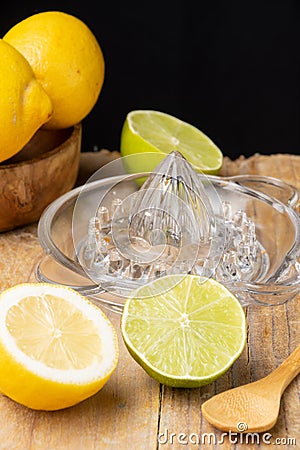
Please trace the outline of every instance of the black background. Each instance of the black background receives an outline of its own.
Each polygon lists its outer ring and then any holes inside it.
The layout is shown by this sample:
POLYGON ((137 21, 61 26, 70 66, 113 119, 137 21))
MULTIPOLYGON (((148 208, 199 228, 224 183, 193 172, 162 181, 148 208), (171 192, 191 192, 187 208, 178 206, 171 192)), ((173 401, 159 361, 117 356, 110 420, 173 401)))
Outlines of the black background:
POLYGON ((129 1, 73 1, 54 2, 30 1, 5 3, 0 15, 0 36, 4 35, 7 30, 19 21, 35 13, 48 10, 59 10, 75 15, 86 23, 96 36, 103 51, 106 65, 105 81, 98 101, 92 112, 83 120, 83 151, 97 150, 102 148, 119 149, 121 129, 127 113, 135 109, 154 109, 171 114, 194 125, 208 135, 220 148, 225 155, 235 158, 242 154, 249 156, 255 153, 299 153, 300 147, 299 119, 300 115, 300 0, 207 1, 157 0, 133 2, 129 1))

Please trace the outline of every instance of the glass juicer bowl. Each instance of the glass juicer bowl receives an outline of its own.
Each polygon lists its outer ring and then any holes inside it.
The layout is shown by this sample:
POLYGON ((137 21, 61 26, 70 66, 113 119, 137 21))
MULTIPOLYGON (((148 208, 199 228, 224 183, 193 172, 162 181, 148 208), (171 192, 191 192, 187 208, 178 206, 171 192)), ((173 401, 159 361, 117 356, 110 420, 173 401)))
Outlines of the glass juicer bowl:
POLYGON ((170 273, 192 273, 207 277, 214 277, 234 293, 243 305, 257 304, 270 306, 284 303, 298 294, 300 283, 300 266, 299 262, 300 244, 299 193, 296 188, 275 178, 263 176, 243 175, 228 177, 210 176, 196 173, 180 154, 174 152, 169 155, 150 173, 127 173, 127 167, 122 158, 107 165, 105 172, 101 170, 95 173, 85 185, 74 189, 51 203, 41 216, 38 226, 39 241, 46 254, 37 267, 37 279, 41 281, 68 285, 101 305, 118 312, 122 311, 125 299, 133 289, 155 278, 170 273))

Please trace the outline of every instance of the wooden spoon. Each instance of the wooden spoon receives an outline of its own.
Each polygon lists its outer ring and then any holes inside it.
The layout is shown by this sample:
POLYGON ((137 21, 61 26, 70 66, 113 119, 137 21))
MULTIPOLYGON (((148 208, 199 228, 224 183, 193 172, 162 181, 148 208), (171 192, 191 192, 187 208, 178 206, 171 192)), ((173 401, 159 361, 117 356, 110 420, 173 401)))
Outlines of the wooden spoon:
POLYGON ((219 429, 224 431, 243 432, 260 432, 268 430, 273 427, 277 420, 279 412, 281 396, 286 388, 297 375, 300 371, 300 344, 287 359, 271 373, 267 376, 257 381, 231 389, 216 395, 202 404, 202 413, 206 420, 219 429))

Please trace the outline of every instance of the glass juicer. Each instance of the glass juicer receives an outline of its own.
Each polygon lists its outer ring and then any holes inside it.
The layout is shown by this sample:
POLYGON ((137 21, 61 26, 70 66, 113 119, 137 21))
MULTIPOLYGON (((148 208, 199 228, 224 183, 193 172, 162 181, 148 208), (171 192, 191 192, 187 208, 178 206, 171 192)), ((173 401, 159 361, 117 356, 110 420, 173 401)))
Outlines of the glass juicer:
POLYGON ((102 305, 121 313, 126 298, 132 290, 156 278, 171 274, 194 274, 200 277, 213 277, 234 293, 243 305, 257 304, 270 306, 285 303, 299 293, 300 276, 299 251, 300 221, 298 216, 299 198, 298 190, 284 182, 270 177, 243 175, 232 177, 211 176, 195 172, 193 168, 179 152, 171 152, 150 172, 128 173, 128 160, 122 158, 107 165, 104 179, 102 170, 95 173, 84 186, 76 188, 54 201, 42 214, 38 227, 38 237, 46 255, 37 267, 37 277, 40 281, 67 284, 102 305))

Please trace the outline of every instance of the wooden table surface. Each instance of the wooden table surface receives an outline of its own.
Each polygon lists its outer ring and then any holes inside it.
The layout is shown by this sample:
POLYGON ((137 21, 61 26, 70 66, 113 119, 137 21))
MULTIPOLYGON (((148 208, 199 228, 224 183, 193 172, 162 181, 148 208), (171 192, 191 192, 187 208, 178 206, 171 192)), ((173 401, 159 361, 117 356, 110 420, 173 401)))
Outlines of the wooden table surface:
MULTIPOLYGON (((298 297, 286 304, 275 307, 248 307, 246 311, 248 323, 248 334, 247 345, 243 353, 230 370, 214 383, 199 389, 178 389, 162 386, 148 376, 129 355, 120 338, 120 359, 116 370, 109 381, 100 392, 91 398, 71 408, 54 412, 34 411, 20 405, 0 394, 0 449, 11 450, 43 449, 54 450, 109 450, 113 449, 134 450, 195 449, 247 449, 270 448, 295 449, 300 448, 300 422, 299 379, 294 380, 286 390, 282 398, 279 420, 269 435, 252 436, 241 440, 239 435, 222 437, 222 433, 209 425, 201 414, 201 404, 212 395, 232 387, 256 380, 266 375, 282 362, 299 343, 300 306, 298 297)), ((43 253, 38 241, 36 224, 14 231, 0 234, 0 291, 18 283, 34 280, 34 268, 43 253)), ((241 158, 235 161, 225 159, 221 175, 252 173, 277 177, 300 188, 300 156, 278 155, 269 156, 255 155, 249 159, 241 158)), ((119 331, 120 316, 105 310, 119 331)))

